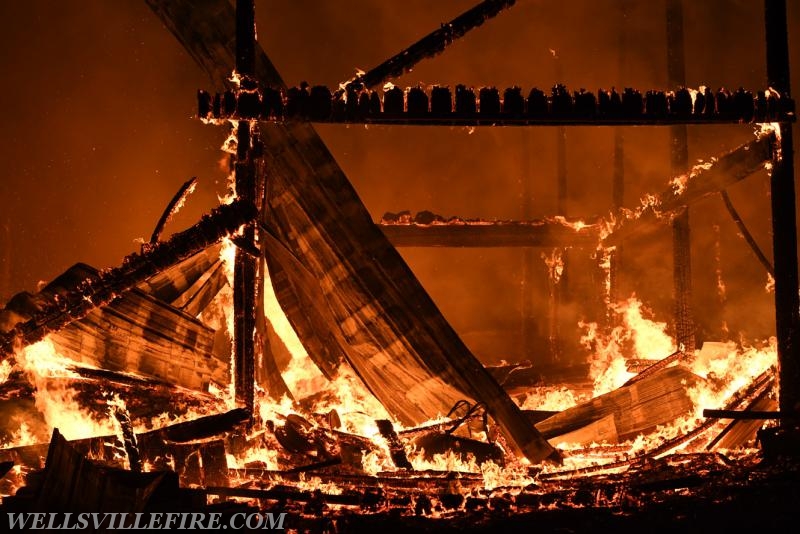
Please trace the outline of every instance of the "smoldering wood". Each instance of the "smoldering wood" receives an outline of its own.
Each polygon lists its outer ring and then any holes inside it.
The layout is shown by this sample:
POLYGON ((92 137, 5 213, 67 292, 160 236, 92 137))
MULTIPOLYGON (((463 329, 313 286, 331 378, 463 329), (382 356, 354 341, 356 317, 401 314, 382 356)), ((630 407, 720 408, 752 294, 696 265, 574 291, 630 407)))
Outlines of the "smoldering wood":
POLYGON ((255 217, 255 207, 242 201, 218 207, 192 227, 171 237, 168 241, 159 243, 143 254, 132 254, 123 259, 121 266, 100 272, 97 276, 84 279, 57 296, 53 295, 29 320, 18 324, 10 331, 0 335, 0 358, 4 359, 15 350, 43 339, 47 334, 58 331, 73 322, 86 316, 95 308, 109 304, 122 293, 131 289, 144 280, 178 263, 215 243, 255 217))
POLYGON ((422 454, 425 459, 432 460, 435 455, 451 453, 464 462, 474 459, 479 464, 489 461, 501 466, 505 464, 505 457, 502 450, 497 444, 489 443, 444 432, 428 432, 413 439, 413 444, 422 454))
MULTIPOLYGON (((686 391, 689 387, 703 380, 682 367, 670 367, 660 370, 633 384, 619 388, 561 412, 535 425, 547 439, 560 441, 562 436, 592 424, 609 415, 613 416, 615 427, 619 440, 625 440, 653 430, 659 425, 666 424, 691 411, 693 404, 686 391)), ((610 434, 606 427, 602 426, 598 428, 604 436, 610 434)))
POLYGON ((49 446, 43 481, 39 489, 34 509, 39 511, 56 512, 128 512, 133 513, 143 511, 149 499, 165 477, 165 473, 132 473, 128 471, 99 466, 72 448, 56 428, 49 446))
POLYGON ((123 444, 128 458, 130 469, 133 472, 138 473, 142 472, 141 457, 130 417, 126 410, 117 405, 113 410, 114 417, 119 423, 123 440, 123 444))
POLYGON ((204 416, 193 420, 170 425, 163 428, 140 434, 139 435, 140 442, 155 439, 167 440, 173 442, 187 442, 204 439, 234 430, 239 425, 246 422, 249 416, 247 410, 242 408, 236 408, 226 412, 204 416))
POLYGON ((407 224, 380 224, 380 229, 395 247, 558 247, 562 246, 587 247, 596 247, 599 237, 599 229, 591 224, 578 230, 556 221, 542 220, 540 221, 511 221, 495 223, 471 224, 433 224, 429 225, 407 224))
POLYGON ((377 420, 376 423, 381 436, 385 439, 389 447, 391 458, 395 466, 400 469, 414 469, 409 461, 403 444, 393 427, 392 423, 387 420, 377 420))
POLYGON ((185 202, 187 198, 194 190, 197 184, 197 177, 192 177, 182 185, 173 197, 165 209, 155 227, 149 242, 151 245, 159 241, 162 233, 166 225, 182 206, 185 202))
MULTIPOLYGON (((314 474, 324 483, 345 486, 354 490, 366 490, 380 487, 392 491, 412 490, 442 493, 452 489, 455 481, 462 490, 469 490, 483 488, 484 483, 482 475, 464 472, 427 470, 425 471, 402 471, 380 472, 376 475, 358 474, 320 471, 314 474)), ((252 479, 259 480, 263 484, 292 482, 302 480, 300 473, 290 473, 286 471, 246 468, 230 470, 232 477, 244 475, 252 479)))
POLYGON ((617 224, 602 241, 603 246, 616 245, 626 238, 644 230, 656 226, 659 220, 669 220, 673 214, 705 197, 728 187, 763 168, 765 163, 771 161, 775 139, 774 134, 769 134, 742 145, 722 156, 707 169, 699 169, 687 178, 685 187, 681 190, 672 186, 656 196, 642 212, 639 217, 631 218, 626 210, 622 210, 615 215, 617 224))

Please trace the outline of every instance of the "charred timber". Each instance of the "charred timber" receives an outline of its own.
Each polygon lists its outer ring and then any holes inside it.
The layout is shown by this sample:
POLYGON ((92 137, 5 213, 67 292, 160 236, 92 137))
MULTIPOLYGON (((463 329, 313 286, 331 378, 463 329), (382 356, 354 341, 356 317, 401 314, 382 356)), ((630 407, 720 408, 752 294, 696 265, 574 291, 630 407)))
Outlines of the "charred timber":
MULTIPOLYGON (((797 411, 800 407, 800 312, 797 247, 797 226, 793 130, 791 122, 785 119, 778 125, 781 138, 782 158, 776 158, 770 180, 775 290, 776 335, 778 343, 780 410, 786 412, 797 411)), ((787 9, 787 2, 783 0, 765 0, 765 17, 767 81, 782 97, 789 98, 791 93, 787 9)))
POLYGON ((673 184, 665 191, 648 199, 647 206, 642 208, 638 212, 622 209, 616 213, 616 226, 601 240, 604 246, 616 245, 623 239, 654 224, 660 220, 670 221, 674 215, 687 206, 707 196, 730 186, 763 168, 773 157, 776 138, 773 133, 761 135, 755 140, 740 146, 724 155, 704 169, 697 169, 673 180, 673 184))
POLYGON ((253 220, 256 215, 255 206, 245 202, 236 202, 216 208, 210 215, 204 216, 198 224, 173 236, 167 242, 160 242, 142 254, 134 253, 124 258, 121 266, 107 270, 84 280, 65 294, 45 305, 28 321, 18 324, 8 333, 0 335, 0 358, 7 356, 17 349, 41 340, 49 333, 54 332, 83 317, 96 308, 111 303, 116 297, 157 273, 175 265, 237 230, 240 226, 253 220))
POLYGON ((623 386, 627 386, 643 379, 651 375, 675 362, 679 361, 684 355, 684 351, 677 351, 672 354, 662 359, 642 370, 638 374, 627 381, 623 386))
POLYGON ((447 23, 443 23, 440 28, 432 32, 413 44, 369 71, 359 75, 347 84, 348 88, 361 86, 371 88, 379 85, 391 78, 398 77, 411 70, 413 66, 424 59, 434 57, 440 53, 448 46, 471 30, 482 25, 486 21, 496 16, 504 10, 514 5, 517 0, 485 0, 447 23))
POLYGON ((688 89, 680 89, 675 92, 647 91, 648 98, 643 98, 640 91, 627 88, 623 94, 599 90, 597 94, 584 91, 570 93, 561 85, 556 85, 549 96, 534 87, 526 100, 518 87, 504 89, 502 100, 496 87, 469 88, 459 84, 454 92, 447 86, 433 86, 429 92, 418 86, 403 91, 398 86, 381 93, 367 90, 334 92, 323 86, 302 86, 285 90, 280 87, 266 88, 257 92, 233 90, 212 94, 202 90, 198 91, 198 116, 202 119, 255 119, 274 122, 303 121, 326 123, 358 123, 396 125, 493 126, 610 125, 660 125, 792 122, 796 120, 794 101, 786 97, 781 98, 769 90, 753 92, 740 89, 732 94, 722 88, 705 106, 683 106, 681 97, 688 89), (236 101, 243 98, 256 101, 247 106, 244 114, 236 101), (727 103, 713 106, 714 101, 727 103))
POLYGON ((197 178, 193 177, 185 182, 174 196, 163 212, 152 233, 149 244, 152 245, 159 241, 162 233, 166 225, 171 219, 181 208, 190 194, 195 190, 197 183, 197 178))
POLYGON ((587 225, 579 228, 553 221, 543 220, 541 221, 521 221, 487 222, 478 224, 446 223, 425 225, 419 224, 380 224, 380 229, 395 247, 540 247, 581 246, 595 248, 599 238, 599 231, 594 225, 587 225))

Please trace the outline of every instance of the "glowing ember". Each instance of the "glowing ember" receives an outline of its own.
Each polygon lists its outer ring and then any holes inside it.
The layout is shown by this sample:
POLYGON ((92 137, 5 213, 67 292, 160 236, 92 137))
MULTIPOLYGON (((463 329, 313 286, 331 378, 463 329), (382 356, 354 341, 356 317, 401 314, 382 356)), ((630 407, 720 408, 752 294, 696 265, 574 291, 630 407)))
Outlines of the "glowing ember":
POLYGON ((570 408, 578 403, 580 396, 565 386, 554 386, 550 387, 543 387, 534 389, 525 394, 524 398, 520 404, 520 407, 525 410, 550 411, 561 411, 570 408))
POLYGON ((563 251, 560 249, 553 249, 550 254, 542 253, 541 256, 548 268, 549 277, 554 284, 558 284, 560 280, 564 270, 563 251))

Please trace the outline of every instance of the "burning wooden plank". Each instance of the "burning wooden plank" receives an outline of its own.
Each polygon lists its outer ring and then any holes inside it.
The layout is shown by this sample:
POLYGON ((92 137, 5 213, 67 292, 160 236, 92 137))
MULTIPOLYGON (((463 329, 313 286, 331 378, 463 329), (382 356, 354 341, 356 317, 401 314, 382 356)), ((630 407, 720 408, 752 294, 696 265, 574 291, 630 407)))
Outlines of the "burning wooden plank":
POLYGON ((719 192, 763 168, 765 163, 771 161, 775 137, 773 133, 761 135, 755 140, 742 145, 722 156, 718 160, 696 167, 691 172, 673 179, 669 188, 661 193, 647 198, 638 212, 633 213, 624 209, 615 214, 616 223, 602 241, 603 246, 611 246, 636 233, 655 226, 661 220, 668 220, 679 210, 711 194, 719 192))
POLYGON ((381 222, 380 229, 395 247, 545 247, 574 246, 596 247, 599 237, 598 227, 588 224, 579 227, 555 220, 546 219, 537 221, 513 221, 447 222, 428 224, 396 224, 381 222))
POLYGON ((367 72, 359 75, 349 83, 356 86, 360 85, 369 88, 379 85, 391 78, 400 76, 406 72, 410 71, 415 64, 426 58, 433 57, 440 53, 448 46, 471 30, 481 25, 487 20, 494 17, 504 10, 514 5, 517 0, 485 0, 447 23, 443 23, 440 28, 432 32, 394 56, 367 72))
MULTIPOLYGON (((449 410, 457 401, 467 398, 484 402, 513 447, 534 463, 559 454, 532 427, 514 403, 457 336, 403 260, 374 224, 353 188, 313 128, 307 123, 275 124, 262 129, 268 171, 267 190, 269 227, 278 241, 291 252, 317 280, 326 300, 315 305, 329 308, 347 342, 341 349, 366 385, 393 415, 406 424, 419 424, 449 410)), ((235 31, 233 10, 227 2, 208 2, 201 7, 185 2, 148 1, 152 8, 218 86, 223 86, 235 62, 233 46, 235 31)), ((256 52, 256 78, 265 84, 286 87, 279 74, 262 50, 256 52)), ((284 309, 293 325, 299 322, 295 309, 284 309)))
POLYGON ((152 297, 137 289, 132 289, 107 306, 92 311, 85 317, 50 335, 60 354, 78 362, 113 371, 124 371, 157 378, 176 385, 200 391, 206 391, 211 381, 225 385, 229 380, 229 362, 217 359, 213 351, 215 331, 191 316, 152 297))
POLYGON ((651 431, 659 425, 666 424, 691 411, 694 406, 687 393, 687 389, 702 379, 682 367, 669 367, 655 372, 639 381, 594 398, 584 403, 561 412, 535 425, 550 441, 561 442, 572 433, 571 438, 580 437, 580 443, 602 442, 603 438, 607 439, 613 435, 608 424, 597 424, 593 432, 575 432, 612 415, 615 432, 619 440, 626 440, 651 431))
POLYGON ((235 202, 217 208, 194 226, 171 237, 168 241, 159 243, 141 255, 133 254, 124 258, 121 266, 101 272, 96 276, 83 279, 61 294, 53 295, 45 302, 40 303, 30 319, 17 323, 11 330, 0 333, 0 359, 4 359, 15 350, 43 339, 47 334, 58 331, 71 323, 84 317, 96 308, 109 304, 120 295, 150 277, 180 262, 215 243, 256 217, 255 207, 247 203, 235 202))

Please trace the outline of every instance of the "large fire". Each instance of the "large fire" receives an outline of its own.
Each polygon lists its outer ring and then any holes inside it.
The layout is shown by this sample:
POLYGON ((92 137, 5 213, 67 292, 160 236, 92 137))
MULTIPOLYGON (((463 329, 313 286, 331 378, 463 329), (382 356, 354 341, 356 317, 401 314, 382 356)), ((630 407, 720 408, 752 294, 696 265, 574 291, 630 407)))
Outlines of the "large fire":
MULTIPOLYGON (((374 448, 361 457, 359 470, 371 476, 397 471, 388 442, 381 434, 375 420, 391 417, 354 374, 343 367, 330 383, 315 367, 281 310, 271 289, 263 294, 267 317, 292 355, 282 375, 296 400, 271 401, 265 393, 258 395, 258 419, 269 427, 280 426, 293 419, 316 428, 317 414, 336 414, 336 430, 368 440, 374 448), (315 398, 310 404, 301 401, 306 398, 315 398), (313 395, 324 390, 326 395, 313 395)), ((776 364, 775 339, 760 347, 740 347, 733 343, 707 343, 693 354, 684 354, 677 363, 702 379, 686 390, 694 409, 670 423, 622 442, 581 445, 555 438, 550 441, 564 452, 564 466, 545 466, 543 473, 568 475, 585 469, 620 468, 619 458, 645 454, 703 426, 702 409, 725 406, 732 397, 776 364)), ((656 362, 676 352, 675 342, 666 332, 666 323, 656 321, 640 300, 633 297, 609 306, 614 326, 606 327, 583 321, 581 343, 585 346, 593 387, 592 394, 570 388, 569 384, 532 388, 518 400, 522 409, 562 411, 588 399, 615 390, 637 375, 629 370, 630 362, 656 362)), ((86 410, 63 379, 81 380, 70 360, 60 355, 49 338, 16 352, 16 364, 36 386, 36 407, 43 416, 47 428, 32 428, 24 422, 2 446, 12 448, 44 442, 55 427, 70 439, 122 435, 112 410, 125 410, 125 403, 112 393, 104 394, 106 410, 86 410)), ((524 462, 509 458, 503 463, 487 460, 479 461, 474 455, 449 452, 431 454, 410 444, 406 451, 414 471, 472 473, 482 477, 486 488, 527 486, 536 478, 524 462)), ((255 466, 278 473, 282 466, 278 445, 260 425, 250 432, 265 439, 253 439, 251 446, 227 454, 227 462, 234 479, 246 484, 248 472, 255 466)), ((204 320, 232 326, 230 289, 218 294, 221 310, 206 309, 204 320)), ((714 425, 707 425, 709 430, 659 453, 664 454, 672 450, 701 451, 713 436, 714 425)), ((167 413, 134 422, 137 433, 171 425, 180 419, 167 413)), ((302 482, 303 489, 322 489, 331 494, 342 490, 311 475, 302 482)), ((232 406, 232 387, 228 384, 215 384, 211 391, 232 406)), ((216 405, 207 410, 187 413, 179 420, 191 420, 214 412, 216 405)), ((234 246, 228 243, 221 248, 222 260, 229 264, 234 246)), ((452 420, 443 417, 422 426, 445 426, 452 420)), ((7 380, 13 370, 10 364, 3 363, 3 381, 7 380)), ((414 431, 395 423, 396 432, 414 431)), ((125 454, 120 446, 118 460, 124 464, 125 454)), ((156 468, 146 463, 145 469, 156 468)))

